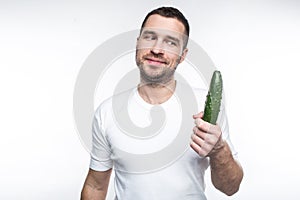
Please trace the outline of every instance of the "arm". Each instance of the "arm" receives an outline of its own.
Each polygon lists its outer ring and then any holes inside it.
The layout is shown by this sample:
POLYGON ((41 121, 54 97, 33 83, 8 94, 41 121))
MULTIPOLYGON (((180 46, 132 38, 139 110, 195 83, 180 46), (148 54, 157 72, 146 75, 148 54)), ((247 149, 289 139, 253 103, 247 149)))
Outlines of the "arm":
POLYGON ((215 147, 209 154, 211 170, 211 177, 213 185, 218 189, 224 193, 228 195, 232 195, 238 191, 241 182, 243 177, 243 172, 242 168, 238 162, 233 158, 231 151, 227 143, 221 139, 220 140, 215 147))
POLYGON ((237 161, 233 159, 232 153, 227 143, 222 139, 221 134, 222 136, 221 128, 217 125, 213 125, 202 120, 203 113, 194 116, 196 127, 193 128, 194 133, 192 137, 191 147, 201 156, 205 157, 206 156, 210 158, 211 172, 211 177, 213 185, 218 189, 224 193, 228 195, 232 195, 238 191, 241 182, 243 177, 243 172, 242 168, 237 161))
POLYGON ((106 171, 101 172, 90 169, 89 171, 82 190, 81 195, 81 200, 105 200, 105 199, 107 192, 109 181, 112 169, 110 169, 106 171))

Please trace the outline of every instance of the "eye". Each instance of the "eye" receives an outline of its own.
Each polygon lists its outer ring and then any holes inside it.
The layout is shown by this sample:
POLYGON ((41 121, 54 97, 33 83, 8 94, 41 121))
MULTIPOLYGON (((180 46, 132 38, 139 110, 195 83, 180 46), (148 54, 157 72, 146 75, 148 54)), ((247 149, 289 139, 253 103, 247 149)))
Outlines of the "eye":
POLYGON ((170 46, 175 46, 176 47, 177 46, 177 42, 171 40, 167 40, 166 43, 170 46))
POLYGON ((155 40, 156 40, 156 36, 152 34, 145 34, 144 36, 143 34, 143 39, 148 41, 155 40))

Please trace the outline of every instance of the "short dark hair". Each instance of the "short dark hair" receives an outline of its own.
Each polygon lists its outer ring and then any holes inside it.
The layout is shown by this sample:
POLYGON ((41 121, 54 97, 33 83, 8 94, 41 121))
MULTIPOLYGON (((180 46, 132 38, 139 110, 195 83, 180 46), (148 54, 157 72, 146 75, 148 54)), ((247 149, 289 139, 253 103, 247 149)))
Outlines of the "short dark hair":
MULTIPOLYGON (((157 14, 164 17, 170 18, 174 18, 178 20, 184 25, 185 29, 185 34, 186 34, 188 38, 189 36, 190 29, 188 21, 185 17, 177 8, 171 7, 160 7, 158 8, 153 10, 147 14, 143 22, 142 23, 141 29, 143 29, 148 18, 152 15, 157 14)), ((187 44, 187 41, 186 42, 187 44)), ((186 47, 186 44, 185 45, 186 47)))

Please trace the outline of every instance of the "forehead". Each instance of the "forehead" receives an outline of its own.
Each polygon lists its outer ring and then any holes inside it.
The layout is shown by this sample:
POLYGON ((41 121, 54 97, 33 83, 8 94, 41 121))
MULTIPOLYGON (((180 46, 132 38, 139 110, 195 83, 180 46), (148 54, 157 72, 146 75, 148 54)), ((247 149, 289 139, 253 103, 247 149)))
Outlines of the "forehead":
POLYGON ((167 29, 165 30, 176 32, 180 34, 184 34, 185 32, 185 28, 183 24, 178 20, 174 18, 169 18, 161 16, 157 14, 153 14, 155 15, 151 15, 147 20, 144 26, 145 29, 149 29, 147 28, 154 29, 167 29))

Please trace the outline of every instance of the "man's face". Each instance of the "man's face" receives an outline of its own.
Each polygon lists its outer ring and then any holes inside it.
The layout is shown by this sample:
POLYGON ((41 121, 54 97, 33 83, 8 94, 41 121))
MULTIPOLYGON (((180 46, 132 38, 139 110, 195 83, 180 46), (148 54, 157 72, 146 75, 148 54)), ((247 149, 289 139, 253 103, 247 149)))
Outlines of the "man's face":
POLYGON ((148 19, 137 41, 136 58, 136 63, 140 70, 141 74, 141 79, 146 83, 166 83, 173 79, 174 75, 177 65, 183 61, 187 52, 187 49, 183 49, 185 39, 188 37, 184 33, 185 29, 183 24, 176 19, 163 17, 159 15, 151 15, 148 19))

